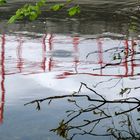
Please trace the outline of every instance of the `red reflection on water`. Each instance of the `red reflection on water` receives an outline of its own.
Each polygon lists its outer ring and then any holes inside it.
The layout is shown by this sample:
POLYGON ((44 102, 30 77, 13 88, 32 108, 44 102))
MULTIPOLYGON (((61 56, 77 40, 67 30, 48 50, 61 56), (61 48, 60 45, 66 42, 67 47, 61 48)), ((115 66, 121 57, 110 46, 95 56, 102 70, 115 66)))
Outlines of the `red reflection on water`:
POLYGON ((48 38, 49 48, 50 52, 53 48, 53 44, 52 46, 53 40, 53 35, 51 34, 49 34, 49 40, 48 38))
MULTIPOLYGON (((71 56, 71 59, 65 58, 61 60, 60 61, 58 56, 58 58, 53 58, 53 54, 52 56, 47 56, 47 51, 51 51, 55 50, 54 45, 55 47, 55 38, 56 37, 51 34, 47 34, 43 35, 42 39, 39 43, 39 48, 41 51, 40 56, 42 57, 36 60, 38 61, 30 60, 30 56, 28 59, 28 53, 27 58, 22 57, 25 55, 26 56, 24 53, 25 46, 23 48, 24 40, 22 37, 18 37, 17 41, 18 45, 15 50, 17 52, 16 65, 14 69, 16 71, 11 71, 10 67, 5 73, 6 58, 5 53, 6 48, 5 44, 7 40, 6 41, 6 36, 3 34, 1 38, 2 42, 1 47, 1 59, 0 57, 1 64, 0 62, 1 70, 1 93, 0 118, 0 122, 2 122, 3 118, 4 105, 4 101, 5 87, 4 88, 5 75, 9 75, 19 73, 19 72, 25 74, 36 74, 44 72, 51 72, 55 71, 61 74, 55 75, 57 80, 58 79, 64 79, 71 76, 75 75, 79 75, 100 76, 108 76, 123 77, 134 76, 135 74, 135 68, 140 66, 140 64, 136 64, 135 59, 135 49, 137 44, 137 40, 123 40, 124 42, 125 47, 124 48, 125 56, 121 64, 113 64, 113 67, 119 67, 123 68, 123 70, 122 74, 118 74, 118 72, 111 73, 112 71, 107 72, 103 71, 102 67, 104 67, 104 65, 108 64, 104 59, 104 43, 105 43, 103 38, 99 38, 97 39, 95 44, 98 60, 96 63, 93 59, 93 61, 88 62, 85 60, 80 60, 79 52, 83 50, 79 47, 81 42, 79 37, 76 37, 68 38, 68 42, 70 42, 72 53, 76 54, 71 56), (88 68, 93 66, 99 66, 99 70, 97 71, 93 71, 93 68, 88 68), (64 65, 68 62, 68 67, 64 65), (63 65, 63 61, 65 61, 65 62, 63 65), (130 52, 131 50, 131 54, 130 56, 130 52), (23 70, 24 67, 24 72, 23 70)), ((28 48, 30 53, 30 47, 29 49, 28 46, 25 48, 28 48)), ((35 49, 37 48, 32 47, 31 49, 35 49)), ((14 60, 11 60, 11 64, 12 62, 14 60)), ((38 47, 37 50, 38 52, 38 47)))
POLYGON ((17 40, 19 43, 19 45, 17 47, 17 60, 18 58, 17 65, 17 69, 18 67, 20 74, 22 71, 22 70, 24 62, 22 58, 22 47, 23 41, 21 37, 17 40))
MULTIPOLYGON (((72 45, 72 49, 75 55, 72 56, 73 60, 69 60, 71 61, 69 62, 72 68, 74 65, 73 73, 80 74, 80 73, 83 74, 103 76, 114 76, 121 77, 134 76, 135 68, 139 66, 134 62, 135 48, 136 42, 132 40, 124 40, 124 44, 125 46, 124 50, 125 54, 125 58, 123 59, 122 63, 118 64, 116 63, 116 66, 123 67, 124 67, 123 72, 122 74, 114 73, 115 74, 112 73, 103 71, 102 67, 108 63, 104 61, 104 53, 103 49, 104 47, 104 43, 105 43, 103 38, 99 38, 96 40, 97 44, 96 43, 97 55, 98 60, 96 63, 93 59, 94 62, 89 62, 89 65, 92 64, 90 65, 94 64, 98 66, 100 65, 99 71, 97 72, 93 71, 89 73, 88 70, 90 69, 87 67, 81 67, 79 70, 80 65, 86 66, 88 62, 86 60, 84 61, 79 60, 79 56, 76 54, 79 54, 79 46, 80 42, 80 38, 75 36, 76 37, 67 38, 69 43, 70 41, 72 45), (128 62, 129 51, 131 50, 131 61, 128 62), (130 47, 130 43, 131 41, 131 45, 130 47), (131 71, 130 69, 131 67, 131 71)), ((55 36, 51 34, 44 34, 40 43, 41 45, 40 49, 42 50, 42 55, 41 53, 42 59, 36 62, 27 58, 24 58, 23 60, 23 43, 24 41, 21 36, 17 41, 18 41, 17 52, 17 66, 16 66, 19 71, 18 72, 23 73, 23 67, 24 69, 24 74, 35 74, 48 71, 50 72, 54 70, 55 68, 55 71, 59 71, 61 72, 63 70, 58 69, 61 63, 63 63, 63 61, 59 61, 59 58, 55 59, 54 60, 53 55, 48 57, 46 53, 48 52, 46 51, 52 51, 56 49, 54 48, 55 42, 55 36), (47 42, 48 44, 48 45, 46 44, 47 42)), ((57 75, 56 78, 59 79, 65 78, 69 75, 65 74, 68 72, 72 73, 70 69, 69 71, 64 65, 63 68, 64 73, 57 75)), ((9 75, 7 74, 13 74, 18 73, 13 71, 14 72, 9 72, 5 74, 9 75)), ((66 60, 63 60, 67 62, 67 57, 66 60)), ((113 65, 114 67, 115 65, 115 64, 113 65)))
MULTIPOLYGON (((49 51, 51 51, 53 50, 53 35, 51 34, 49 34, 48 43, 48 45, 49 49, 48 47, 49 51)), ((48 71, 50 72, 54 66, 54 62, 52 58, 50 56, 48 63, 48 71)))
MULTIPOLYGON (((93 64, 100 64, 100 67, 98 72, 97 73, 92 72, 88 72, 89 69, 87 67, 87 73, 86 71, 84 72, 80 71, 78 72, 74 72, 66 71, 61 74, 57 75, 56 78, 59 79, 63 79, 69 76, 75 75, 79 74, 77 75, 81 75, 98 76, 108 76, 123 77, 127 77, 134 76, 135 71, 135 67, 139 67, 139 65, 137 64, 135 64, 135 57, 134 59, 135 53, 135 49, 137 44, 136 41, 132 40, 125 40, 124 42, 125 46, 124 51, 125 56, 123 60, 122 59, 122 63, 117 63, 112 65, 113 67, 115 66, 120 67, 124 67, 124 70, 121 72, 124 72, 124 74, 119 74, 117 73, 111 74, 111 72, 105 73, 103 73, 104 66, 108 64, 111 64, 106 62, 105 62, 103 58, 104 53, 103 50, 103 46, 104 40, 102 38, 98 38, 97 41, 97 46, 98 60, 100 60, 96 63, 90 63, 93 64), (130 55, 130 59, 129 56, 129 54, 130 55), (130 43, 132 44, 129 44, 130 43), (129 61, 128 59, 129 58, 129 61)), ((81 70, 86 70, 86 68, 81 68, 81 70)), ((76 45, 78 49, 78 45, 79 43, 76 44, 76 45)), ((78 62, 79 62, 81 63, 82 62, 78 60, 78 62)), ((78 40, 76 37, 76 41, 78 40)), ((139 75, 139 73, 136 74, 139 75)), ((77 68, 77 65, 76 66, 77 68)))
POLYGON ((0 59, 1 63, 1 100, 0 103, 1 101, 0 108, 0 120, 1 124, 3 120, 4 107, 5 93, 5 88, 4 84, 5 78, 5 36, 3 33, 1 40, 2 40, 1 51, 1 59, 0 57, 1 61, 0 59))
MULTIPOLYGON (((79 69, 78 69, 82 63, 82 65, 86 66, 87 63, 90 64, 97 64, 98 67, 100 64, 100 68, 98 72, 99 73, 96 73, 92 71, 89 75, 108 76, 114 76, 121 77, 134 76, 135 74, 135 67, 137 67, 140 65, 136 64, 135 63, 134 59, 135 51, 136 41, 132 40, 124 40, 125 50, 125 57, 122 62, 122 63, 116 65, 124 68, 122 74, 115 73, 113 74, 103 71, 102 67, 108 63, 104 61, 104 50, 103 52, 104 47, 104 43, 105 43, 103 38, 99 38, 96 40, 97 44, 95 44, 96 46, 97 54, 98 61, 96 63, 93 59, 94 62, 89 62, 89 63, 86 60, 84 61, 79 60, 79 56, 76 54, 79 54, 79 50, 80 40, 80 38, 76 36, 74 37, 68 37, 68 42, 71 42, 72 46, 71 45, 73 52, 77 55, 73 55, 73 60, 69 60, 72 62, 69 62, 72 68, 74 65, 75 69, 74 68, 73 72, 78 74, 83 73, 87 74, 89 69, 88 67, 82 67, 79 69), (128 62, 129 51, 131 50, 131 61, 128 62)), ((42 52, 42 54, 40 54, 42 57, 42 59, 35 61, 28 58, 23 58, 23 55, 27 55, 22 53, 25 53, 23 52, 24 48, 28 48, 30 54, 30 48, 26 47, 23 47, 24 41, 24 40, 21 36, 17 38, 18 45, 16 49, 17 55, 17 63, 16 67, 18 71, 11 71, 8 69, 6 73, 7 75, 14 74, 18 73, 18 72, 26 74, 34 74, 43 72, 56 70, 60 71, 62 70, 58 69, 60 63, 64 63, 61 61, 59 61, 59 58, 55 59, 51 56, 48 57, 46 53, 48 51, 52 52, 51 51, 55 50, 54 45, 55 47, 55 37, 58 37, 51 34, 44 34, 40 43, 40 48, 42 52), (48 44, 48 45, 46 44, 47 42, 48 44), (23 70, 24 67, 24 72, 23 70)), ((66 78, 67 76, 65 73, 66 72, 71 72, 64 66, 64 74, 59 74, 62 76, 57 75, 57 78, 66 78)), ((115 66, 115 65, 116 64, 112 65, 115 66)), ((67 62, 67 57, 66 60, 67 62)))
POLYGON ((134 55, 135 51, 136 44, 134 40, 132 40, 131 43, 132 48, 131 49, 131 54, 132 52, 131 59, 131 76, 135 75, 134 74, 134 67, 136 66, 134 62, 134 57, 135 53, 134 55))
POLYGON ((124 76, 126 77, 128 74, 128 64, 127 62, 126 64, 129 53, 129 47, 128 40, 126 40, 125 43, 125 59, 124 64, 125 68, 125 72, 124 76))
POLYGON ((73 43, 74 51, 78 53, 79 49, 78 50, 79 41, 79 37, 73 37, 73 43))
MULTIPOLYGON (((102 46, 103 48, 102 38, 98 38, 97 41, 98 51, 98 55, 99 59, 98 64, 100 64, 100 66, 102 69, 103 63, 103 50, 102 46)), ((101 76, 102 74, 102 70, 101 68, 100 71, 101 76)))
POLYGON ((67 78, 67 76, 77 75, 75 74, 77 73, 67 72, 63 72, 63 73, 56 76, 56 79, 63 79, 67 78))
MULTIPOLYGON (((73 37, 72 41, 73 45, 73 49, 75 54, 77 54, 79 51, 78 44, 79 46, 79 37, 73 37)), ((66 76, 74 75, 75 75, 75 74, 68 71, 64 72, 63 73, 56 76, 55 78, 58 79, 64 79, 68 77, 66 76)), ((75 68, 76 73, 80 74, 77 72, 77 67, 80 61, 79 62, 79 57, 76 55, 74 55, 74 58, 72 62, 70 63, 73 63, 75 68)))
MULTIPOLYGON (((79 47, 78 49, 79 41, 79 37, 73 37, 73 44, 74 52, 77 53, 79 52, 79 47)), ((75 67, 77 67, 78 63, 79 63, 79 59, 77 55, 75 55, 74 58, 75 67)))
POLYGON ((67 72, 63 72, 63 74, 57 75, 57 77, 55 78, 59 79, 63 79, 69 77, 67 76, 78 75, 76 74, 80 75, 84 75, 95 76, 110 76, 114 77, 114 76, 119 78, 120 77, 128 77, 133 75, 129 74, 127 76, 125 75, 119 74, 113 75, 115 74, 98 74, 94 73, 82 72, 84 73, 80 72, 82 73, 78 72, 80 73, 67 72))
POLYGON ((45 72, 46 68, 46 39, 47 35, 46 33, 43 37, 42 44, 42 62, 41 66, 44 72, 45 72))
MULTIPOLYGON (((25 47, 23 47, 24 40, 20 37, 17 39, 18 43, 18 45, 16 49, 17 53, 17 64, 16 69, 17 67, 18 72, 22 73, 27 74, 35 74, 48 71, 50 72, 54 70, 59 72, 63 71, 65 72, 61 74, 56 77, 58 79, 66 78, 69 75, 73 75, 71 74, 65 74, 68 72, 72 73, 71 70, 72 70, 74 74, 86 74, 90 75, 107 76, 114 76, 121 77, 134 76, 135 74, 135 67, 138 67, 138 64, 135 64, 134 59, 136 42, 133 40, 124 40, 124 44, 125 46, 124 50, 125 54, 125 58, 123 59, 122 63, 118 64, 116 62, 116 66, 123 67, 124 67, 123 72, 122 74, 106 72, 101 68, 108 63, 104 61, 104 50, 103 52, 104 47, 104 43, 105 43, 103 38, 99 38, 95 41, 98 43, 94 45, 96 45, 97 54, 98 61, 96 63, 93 59, 93 62, 87 62, 86 60, 84 61, 79 60, 79 50, 81 51, 79 47, 80 43, 80 38, 76 36, 74 37, 68 37, 68 42, 71 42, 70 45, 72 44, 71 48, 76 55, 71 56, 73 60, 71 60, 68 63, 71 65, 72 69, 74 65, 74 70, 67 69, 67 67, 63 66, 63 70, 58 69, 61 65, 61 68, 63 64, 63 60, 59 61, 59 58, 55 59, 54 60, 53 55, 51 56, 47 56, 47 51, 51 51, 55 50, 54 46, 55 46, 55 36, 51 34, 44 34, 40 43, 41 44, 40 48, 42 52, 41 56, 43 56, 41 60, 34 61, 29 58, 23 58, 23 51, 25 47), (100 65, 98 72, 97 71, 93 71, 89 72, 89 67, 87 67, 87 63, 90 67, 90 65, 94 64, 98 66, 100 65), (129 50, 131 50, 131 61, 128 62, 129 50), (80 67, 81 65, 86 67, 81 67, 80 67), (130 43, 131 41, 131 45, 130 47, 130 43), (24 72, 23 70, 24 67, 24 72)), ((9 72, 9 68, 7 74, 6 72, 7 76, 9 74, 16 74, 17 72, 13 71, 9 72)), ((64 61, 67 63, 67 57, 64 61)), ((28 48, 30 54, 30 48, 26 47, 27 48, 28 48)), ((24 54, 25 56, 26 57, 26 54, 24 54)), ((115 64, 112 65, 115 66, 115 64)))

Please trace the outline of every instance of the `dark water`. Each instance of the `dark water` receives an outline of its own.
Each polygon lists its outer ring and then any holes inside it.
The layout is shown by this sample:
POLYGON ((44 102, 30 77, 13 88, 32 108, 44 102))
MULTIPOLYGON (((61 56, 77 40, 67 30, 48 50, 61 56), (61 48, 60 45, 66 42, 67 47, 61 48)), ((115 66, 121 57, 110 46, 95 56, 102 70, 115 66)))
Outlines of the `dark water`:
MULTIPOLYGON (((63 10, 58 13, 45 13, 37 20, 31 23, 27 21, 20 22, 10 25, 6 24, 8 17, 13 14, 15 8, 23 4, 22 1, 16 5, 8 4, 5 12, 1 7, 0 17, 4 19, 0 21, 0 42, 1 46, 0 53, 0 88, 1 94, 0 119, 1 123, 0 128, 0 140, 61 140, 64 139, 49 130, 57 128, 62 119, 68 120, 72 116, 67 117, 66 111, 71 110, 75 111, 74 115, 83 109, 89 109, 98 105, 100 103, 88 101, 86 98, 70 98, 54 100, 49 106, 46 100, 41 105, 41 111, 36 110, 36 104, 23 105, 33 100, 54 96, 70 95, 79 89, 82 82, 108 100, 114 100, 134 97, 139 99, 139 79, 140 71, 139 67, 140 51, 138 1, 122 1, 124 0, 115 1, 108 1, 89 1, 90 4, 84 1, 79 2, 81 7, 81 15, 70 18, 63 10), (76 100, 76 105, 74 100, 76 100)), ((74 118, 70 124, 72 126, 83 125, 86 121, 83 120, 91 120, 105 116, 102 110, 107 114, 112 116, 99 122, 91 123, 80 129, 72 129, 68 136, 71 136, 76 133, 75 140, 79 140, 110 139, 115 139, 115 136, 105 136, 101 134, 114 133, 118 138, 121 130, 123 137, 129 137, 130 140, 135 139, 139 139, 139 113, 136 108, 133 112, 129 111, 119 116, 115 117, 115 112, 125 111, 135 106, 135 104, 120 104, 106 104, 99 109, 101 110, 88 111, 74 118), (95 125, 96 126, 92 134, 89 134, 95 125), (112 129, 111 133, 108 128, 112 129), (102 115, 98 112, 102 111, 102 115)), ((94 99, 100 99, 99 96, 87 88, 83 87, 80 94, 85 94, 94 99)), ((129 101, 138 101, 134 99, 129 101)))

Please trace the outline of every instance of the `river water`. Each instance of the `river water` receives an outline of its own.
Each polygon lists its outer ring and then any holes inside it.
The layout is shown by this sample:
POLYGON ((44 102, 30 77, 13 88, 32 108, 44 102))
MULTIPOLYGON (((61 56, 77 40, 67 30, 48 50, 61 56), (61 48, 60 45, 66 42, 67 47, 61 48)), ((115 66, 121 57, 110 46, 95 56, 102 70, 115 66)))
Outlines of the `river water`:
MULTIPOLYGON (((37 20, 33 22, 24 21, 9 25, 6 23, 8 18, 14 13, 14 9, 23 3, 18 3, 14 5, 10 3, 6 5, 7 9, 4 11, 2 7, 0 9, 0 17, 3 18, 0 22, 0 91, 1 95, 0 102, 0 140, 62 140, 63 138, 59 136, 60 132, 57 134, 49 130, 59 127, 59 122, 64 119, 66 121, 75 116, 68 124, 73 127, 68 132, 68 138, 74 135, 73 139, 78 140, 110 139, 116 139, 127 138, 131 140, 139 139, 139 107, 131 111, 132 108, 137 104, 139 97, 140 65, 139 61, 140 57, 140 43, 138 6, 138 2, 130 0, 126 2, 122 0, 116 1, 111 0, 109 1, 98 1, 86 3, 85 1, 80 1, 81 10, 81 14, 71 18, 63 11, 56 13, 49 12, 45 13, 37 20), (48 97, 71 95, 79 90, 82 82, 81 92, 77 95, 87 95, 93 99, 115 101, 119 99, 130 98, 129 102, 136 102, 132 104, 125 103, 121 104, 117 103, 112 104, 108 103, 98 108, 99 102, 90 101, 85 98, 68 98, 52 100, 50 105, 47 100, 40 104, 41 110, 36 110, 36 103, 23 106, 27 103, 37 99, 42 99, 48 97), (124 112, 122 115, 115 115, 119 112, 124 112), (97 120, 102 117, 108 117, 104 119, 97 120), (74 127, 81 125, 78 129, 74 127), (87 121, 89 124, 84 126, 87 121), (93 107, 91 112, 91 107, 93 107)), ((67 135, 62 136, 67 137, 67 135)))

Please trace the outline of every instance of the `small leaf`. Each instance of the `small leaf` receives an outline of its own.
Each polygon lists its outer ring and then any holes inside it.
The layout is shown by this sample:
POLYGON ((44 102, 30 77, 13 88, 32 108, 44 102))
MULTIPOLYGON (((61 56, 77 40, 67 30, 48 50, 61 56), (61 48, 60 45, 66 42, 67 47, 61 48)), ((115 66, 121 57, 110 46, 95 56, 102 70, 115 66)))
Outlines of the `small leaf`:
POLYGON ((10 22, 10 24, 15 22, 17 18, 17 16, 15 15, 11 17, 8 21, 9 24, 10 22))
POLYGON ((73 6, 75 7, 71 7, 68 11, 69 16, 74 16, 76 14, 80 13, 80 9, 79 6, 73 6))
POLYGON ((57 4, 53 6, 50 8, 54 11, 57 11, 61 9, 64 5, 65 4, 57 4))
POLYGON ((29 18, 31 21, 35 20, 37 18, 37 14, 35 12, 31 12, 29 18))
POLYGON ((0 0, 0 5, 2 5, 8 2, 5 1, 7 0, 0 0))
POLYGON ((67 0, 67 2, 72 2, 74 0, 67 0))
POLYGON ((40 7, 44 5, 45 5, 46 1, 47 0, 40 0, 40 1, 36 3, 36 6, 40 7))

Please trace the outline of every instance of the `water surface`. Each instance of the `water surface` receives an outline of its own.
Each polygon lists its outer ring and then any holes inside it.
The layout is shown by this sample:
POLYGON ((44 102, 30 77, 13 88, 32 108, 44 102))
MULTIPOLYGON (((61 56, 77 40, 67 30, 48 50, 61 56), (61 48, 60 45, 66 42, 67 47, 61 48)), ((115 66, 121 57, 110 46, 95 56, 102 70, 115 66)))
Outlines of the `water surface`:
MULTIPOLYGON (((24 104, 33 100, 39 99, 52 96, 65 95, 72 94, 79 89, 81 82, 85 83, 89 87, 95 90, 105 98, 109 100, 115 100, 127 97, 135 97, 139 99, 139 79, 140 71, 139 67, 140 51, 139 28, 138 24, 140 21, 135 21, 136 30, 132 30, 132 18, 130 18, 131 13, 127 15, 126 8, 136 9, 134 1, 125 2, 121 1, 113 2, 115 1, 103 1, 100 3, 95 1, 95 5, 81 4, 85 8, 85 13, 81 16, 70 18, 66 16, 63 12, 52 16, 52 12, 48 14, 47 19, 43 17, 32 23, 27 22, 20 22, 10 25, 5 25, 8 17, 5 15, 5 20, 1 21, 0 26, 0 41, 1 45, 0 54, 0 80, 1 84, 0 88, 1 92, 0 121, 1 121, 0 132, 0 138, 3 140, 35 140, 59 140, 63 139, 49 130, 58 126, 59 122, 63 119, 68 119, 65 111, 72 109, 77 110, 77 106, 67 102, 67 99, 53 101, 50 105, 46 102, 41 103, 41 111, 36 111, 36 104, 24 106, 24 104), (124 95, 120 94, 125 90, 124 95), (121 10, 123 13, 119 14, 121 10)), ((120 125, 121 119, 125 120, 127 115, 112 120, 104 121, 96 128, 94 133, 98 134, 109 133, 105 130, 113 126, 111 122, 117 125, 113 127, 120 129, 120 125)), ((113 114, 115 112, 133 107, 126 104, 122 105, 115 104, 113 105, 102 108, 113 114)), ((78 117, 71 125, 76 124, 82 124, 83 120, 96 118, 93 114, 89 112, 78 117)), ((134 122, 131 129, 136 130, 139 132, 138 121, 138 112, 135 111, 129 114, 134 122)), ((82 99, 77 102, 83 109, 94 104, 84 99, 82 99)), ((78 136, 74 138, 77 140, 84 139, 92 140, 97 138, 97 136, 86 135, 78 136)), ((89 95, 94 98, 99 97, 83 87, 80 93, 89 95)), ((98 139, 116 139, 111 136, 107 137, 103 136, 99 136, 98 139)), ((82 129, 88 130, 93 124, 82 129)), ((136 12, 132 13, 136 16, 136 12)), ((129 133, 123 135, 128 136, 129 133)), ((125 128, 127 131, 127 124, 125 128)))

